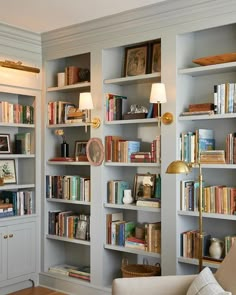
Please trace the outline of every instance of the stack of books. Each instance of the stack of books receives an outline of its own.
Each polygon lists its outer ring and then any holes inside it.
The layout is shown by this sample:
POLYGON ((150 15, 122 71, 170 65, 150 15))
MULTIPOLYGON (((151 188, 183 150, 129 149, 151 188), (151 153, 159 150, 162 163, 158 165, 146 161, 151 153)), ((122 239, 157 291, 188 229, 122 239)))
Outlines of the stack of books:
POLYGON ((13 216, 14 215, 13 208, 13 204, 7 203, 0 203, 0 218, 5 217, 13 216))
POLYGON ((90 281, 90 267, 88 266, 76 266, 65 264, 59 264, 61 265, 57 265, 49 267, 49 272, 52 273, 59 274, 76 278, 81 279, 88 281, 90 281))
POLYGON ((161 200, 156 198, 138 198, 137 202, 136 203, 137 206, 152 207, 157 208, 161 208, 161 200))
POLYGON ((200 163, 217 164, 224 164, 226 163, 225 158, 225 151, 223 150, 205 150, 200 152, 200 163))

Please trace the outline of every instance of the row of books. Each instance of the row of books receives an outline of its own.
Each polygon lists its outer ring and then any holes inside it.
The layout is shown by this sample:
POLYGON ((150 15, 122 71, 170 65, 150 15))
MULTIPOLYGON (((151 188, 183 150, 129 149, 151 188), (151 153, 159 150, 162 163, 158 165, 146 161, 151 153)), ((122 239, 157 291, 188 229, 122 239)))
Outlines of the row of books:
POLYGON ((31 134, 28 132, 21 132, 23 133, 19 133, 15 134, 15 153, 20 154, 25 154, 29 155, 31 152, 31 134))
MULTIPOLYGON (((189 258, 198 258, 199 256, 199 231, 197 230, 187 230, 189 231, 182 232, 180 235, 180 254, 182 257, 189 258)), ((209 251, 211 235, 204 232, 203 234, 202 243, 202 255, 205 256, 209 256, 209 251)))
POLYGON ((227 255, 232 245, 236 240, 236 235, 227 235, 229 236, 225 236, 224 239, 224 246, 225 256, 227 255))
POLYGON ((139 140, 129 140, 125 139, 120 136, 106 136, 105 139, 105 160, 108 162, 131 162, 131 154, 140 151, 140 146, 141 144, 139 140))
POLYGON ((123 96, 115 94, 110 93, 106 93, 105 95, 106 109, 106 121, 122 120, 122 117, 125 110, 126 110, 125 105, 127 101, 127 96, 123 96))
POLYGON ((59 274, 72 277, 83 280, 90 281, 90 266, 83 265, 79 266, 77 266, 66 264, 59 264, 61 265, 50 266, 48 270, 50 273, 59 274))
POLYGON ((84 117, 84 113, 77 108, 73 103, 66 101, 50 101, 48 104, 48 123, 49 125, 56 124, 62 124, 77 123, 82 122, 84 117))
POLYGON ((117 212, 115 213, 111 213, 106 215, 106 222, 107 244, 115 245, 125 247, 133 248, 137 249, 156 253, 160 253, 161 249, 161 222, 153 223, 144 223, 144 233, 143 237, 135 237, 136 222, 132 221, 125 221, 123 217, 123 212, 117 212))
POLYGON ((217 84, 219 85, 214 85, 214 105, 216 106, 215 111, 217 114, 234 113, 236 112, 236 83, 232 83, 226 82, 228 83, 217 84))
POLYGON ((179 141, 180 159, 186 162, 193 162, 191 163, 197 162, 199 158, 202 151, 213 150, 215 150, 215 142, 214 131, 211 129, 198 129, 193 132, 194 131, 185 131, 180 134, 179 141))
POLYGON ((14 104, 7 101, 0 101, 0 122, 9 123, 15 123, 30 124, 34 124, 34 107, 30 105, 28 105, 14 104))
POLYGON ((56 235, 58 236, 65 237, 73 239, 90 240, 90 215, 86 214, 78 214, 72 211, 66 211, 54 210, 48 212, 48 233, 52 235, 56 235))
POLYGON ((236 164, 236 133, 230 133, 226 135, 226 144, 225 155, 225 159, 227 164, 236 164))
MULTIPOLYGON (((202 198, 202 208, 203 212, 212 213, 224 214, 235 215, 236 213, 236 187, 229 187, 222 185, 210 186, 206 186, 203 181, 202 198)), ((181 180, 181 210, 188 211, 198 211, 199 186, 199 182, 192 180, 181 180)))
POLYGON ((8 208, 7 212, 12 212, 10 213, 6 213, 5 214, 6 210, 0 210, 0 217, 13 216, 19 216, 33 214, 34 212, 34 192, 32 191, 27 190, 17 191, 4 191, 4 190, 0 192, 0 205, 4 206, 8 208))
POLYGON ((140 150, 141 144, 141 140, 129 140, 124 138, 120 136, 111 136, 109 135, 105 137, 105 160, 108 162, 123 162, 142 163, 149 162, 160 163, 161 159, 161 137, 157 136, 150 144, 150 150, 145 152, 140 150))
POLYGON ((90 178, 88 177, 84 177, 76 175, 46 175, 46 198, 51 198, 81 201, 89 202, 91 201, 90 184, 90 178))

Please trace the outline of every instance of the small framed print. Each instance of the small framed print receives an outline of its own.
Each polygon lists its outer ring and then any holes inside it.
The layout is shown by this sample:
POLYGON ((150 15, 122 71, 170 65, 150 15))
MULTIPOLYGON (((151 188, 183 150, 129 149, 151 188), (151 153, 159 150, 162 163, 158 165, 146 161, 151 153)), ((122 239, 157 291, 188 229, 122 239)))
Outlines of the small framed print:
POLYGON ((146 174, 136 174, 134 180, 134 185, 133 189, 134 195, 135 200, 138 200, 140 198, 150 198, 154 197, 155 189, 156 178, 156 174, 152 174, 148 173, 146 174))
POLYGON ((124 76, 131 76, 142 75, 147 73, 147 68, 148 60, 147 62, 148 54, 148 45, 146 44, 142 44, 144 45, 141 45, 130 47, 125 48, 125 67, 124 76))
POLYGON ((159 42, 157 43, 152 43, 151 48, 151 73, 160 72, 161 72, 161 43, 159 42))
POLYGON ((75 142, 75 161, 88 161, 88 158, 86 152, 86 146, 88 142, 89 141, 79 141, 79 140, 75 142))
POLYGON ((97 166, 101 165, 104 158, 104 148, 102 142, 100 138, 91 138, 88 142, 86 148, 86 153, 89 161, 91 165, 97 166))
POLYGON ((10 146, 10 135, 8 134, 0 134, 0 154, 11 153, 10 146))
POLYGON ((4 184, 13 184, 17 183, 16 176, 15 164, 15 160, 13 159, 4 159, 0 160, 0 177, 2 177, 4 182, 4 184))

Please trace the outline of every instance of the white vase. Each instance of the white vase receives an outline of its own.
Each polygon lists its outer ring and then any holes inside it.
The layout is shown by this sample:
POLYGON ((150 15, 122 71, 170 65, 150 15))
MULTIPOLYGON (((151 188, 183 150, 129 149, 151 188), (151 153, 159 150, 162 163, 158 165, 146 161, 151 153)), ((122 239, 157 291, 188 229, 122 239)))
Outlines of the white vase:
POLYGON ((212 238, 211 240, 211 244, 209 248, 209 253, 211 257, 217 259, 221 258, 223 249, 223 241, 220 240, 215 238, 212 238))
POLYGON ((124 189, 124 193, 123 202, 125 204, 131 204, 133 202, 132 191, 130 189, 126 189, 125 191, 124 189))

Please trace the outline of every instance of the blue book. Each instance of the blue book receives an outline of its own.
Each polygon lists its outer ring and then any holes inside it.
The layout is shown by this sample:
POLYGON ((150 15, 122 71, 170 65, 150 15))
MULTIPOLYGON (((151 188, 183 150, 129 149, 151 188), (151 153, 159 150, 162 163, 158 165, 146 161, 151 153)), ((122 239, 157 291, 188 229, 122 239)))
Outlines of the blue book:
POLYGON ((137 152, 141 151, 140 150, 140 141, 127 141, 128 148, 127 149, 127 162, 131 162, 131 154, 137 152))
POLYGON ((215 144, 214 131, 210 129, 198 129, 197 131, 196 129, 197 143, 197 154, 198 158, 199 158, 201 151, 210 150, 214 150, 215 148, 215 144))
POLYGON ((124 191, 125 189, 129 189, 129 183, 126 181, 121 181, 123 180, 117 182, 117 194, 116 203, 119 204, 123 204, 124 191))

